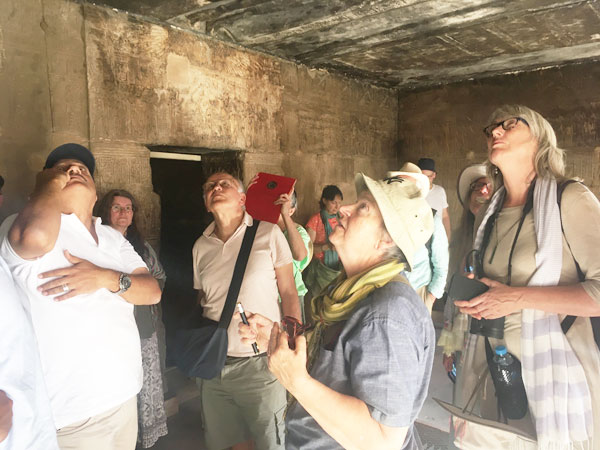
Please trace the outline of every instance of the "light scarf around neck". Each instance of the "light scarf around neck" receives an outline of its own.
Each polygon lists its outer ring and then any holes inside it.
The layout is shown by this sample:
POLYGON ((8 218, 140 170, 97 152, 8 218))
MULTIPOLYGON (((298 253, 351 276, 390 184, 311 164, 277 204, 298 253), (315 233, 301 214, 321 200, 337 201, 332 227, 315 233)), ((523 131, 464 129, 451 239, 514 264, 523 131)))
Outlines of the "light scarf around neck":
MULTIPOLYGON (((522 373, 530 408, 535 424, 539 449, 553 449, 591 448, 591 439, 593 435, 593 424, 591 396, 583 368, 561 329, 558 315, 535 309, 523 309, 522 314, 521 347, 522 373)), ((557 201, 557 181, 552 178, 537 178, 533 194, 533 215, 537 245, 536 259, 536 269, 527 286, 557 286, 562 268, 562 232, 560 212, 557 201)), ((502 186, 493 196, 475 238, 475 249, 481 251, 486 223, 503 205, 506 190, 502 186)), ((477 335, 470 335, 468 346, 475 345, 477 335)))

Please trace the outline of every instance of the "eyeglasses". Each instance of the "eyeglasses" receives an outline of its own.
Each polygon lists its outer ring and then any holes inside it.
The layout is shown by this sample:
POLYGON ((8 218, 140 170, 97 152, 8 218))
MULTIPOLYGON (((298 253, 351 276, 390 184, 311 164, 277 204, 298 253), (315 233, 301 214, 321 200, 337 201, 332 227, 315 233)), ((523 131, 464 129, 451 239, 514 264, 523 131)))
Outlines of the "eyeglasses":
POLYGON ((524 119, 520 117, 512 117, 496 123, 492 123, 483 129, 484 134, 489 138, 492 137, 492 133, 498 126, 502 126, 502 128, 506 131, 513 129, 517 124, 520 121, 529 127, 528 122, 524 119))
POLYGON ((115 213, 117 213, 124 212, 128 214, 133 212, 133 207, 130 205, 128 205, 124 207, 122 207, 118 205, 112 205, 111 207, 111 211, 115 213))
POLYGON ((480 191, 485 187, 486 187, 488 192, 490 192, 492 187, 491 183, 487 182, 475 181, 470 184, 470 192, 476 191, 480 191))

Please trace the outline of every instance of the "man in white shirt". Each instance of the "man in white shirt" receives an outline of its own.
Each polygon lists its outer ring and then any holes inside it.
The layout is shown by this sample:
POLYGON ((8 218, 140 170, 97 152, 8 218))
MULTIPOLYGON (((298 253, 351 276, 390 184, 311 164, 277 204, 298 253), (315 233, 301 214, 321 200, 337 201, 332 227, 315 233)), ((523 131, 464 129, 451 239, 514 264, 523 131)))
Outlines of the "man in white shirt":
POLYGON ((53 422, 49 401, 44 382, 36 341, 29 316, 27 312, 28 301, 23 295, 19 295, 5 262, 0 257, 0 328, 2 335, 0 342, 0 450, 14 450, 22 449, 35 450, 58 450, 55 427, 53 422))
POLYGON ((136 396, 142 383, 140 340, 133 314, 133 304, 155 304, 161 299, 159 286, 133 248, 121 234, 91 215, 97 197, 93 176, 95 165, 94 157, 88 149, 78 144, 63 144, 49 154, 44 168, 37 176, 34 191, 24 209, 15 217, 8 218, 0 229, 0 236, 5 236, 0 245, 0 256, 7 262, 16 284, 27 295, 55 425, 60 449, 103 450, 134 450, 137 432, 136 396))
MULTIPOLYGON (((242 343, 238 331, 240 315, 235 313, 228 329, 228 346, 225 366, 216 378, 201 381, 202 403, 206 445, 209 450, 221 450, 225 448, 273 450, 284 449, 284 429, 283 414, 286 403, 286 391, 267 368, 266 348, 260 349, 261 354, 255 355, 251 346, 242 343)), ((253 219, 244 209, 246 196, 240 181, 226 173, 215 173, 209 177, 203 188, 205 205, 215 218, 193 246, 194 288, 198 290, 204 316, 215 321, 220 319, 245 230, 253 224, 253 219)), ((247 312, 257 312, 277 323, 282 313, 301 320, 300 306, 293 276, 292 255, 287 241, 277 225, 260 221, 252 247, 240 291, 237 299, 247 312), (281 297, 281 313, 278 299, 278 292, 281 297)))
POLYGON ((447 196, 443 187, 438 185, 433 184, 437 174, 435 167, 435 161, 430 158, 420 158, 417 164, 423 174, 429 178, 430 186, 430 191, 426 198, 427 201, 431 207, 442 216, 442 220, 449 242, 451 237, 451 227, 448 209, 447 196))

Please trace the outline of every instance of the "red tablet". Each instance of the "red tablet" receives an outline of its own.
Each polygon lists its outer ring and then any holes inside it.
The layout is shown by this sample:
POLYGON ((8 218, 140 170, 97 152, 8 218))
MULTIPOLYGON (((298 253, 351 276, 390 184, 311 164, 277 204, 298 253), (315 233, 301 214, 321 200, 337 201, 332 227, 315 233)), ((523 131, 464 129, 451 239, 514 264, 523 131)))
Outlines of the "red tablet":
POLYGON ((273 204, 281 194, 290 193, 296 181, 296 179, 267 173, 261 172, 257 174, 257 178, 253 184, 248 188, 246 202, 246 210, 253 218, 270 222, 276 224, 279 218, 281 206, 273 204))

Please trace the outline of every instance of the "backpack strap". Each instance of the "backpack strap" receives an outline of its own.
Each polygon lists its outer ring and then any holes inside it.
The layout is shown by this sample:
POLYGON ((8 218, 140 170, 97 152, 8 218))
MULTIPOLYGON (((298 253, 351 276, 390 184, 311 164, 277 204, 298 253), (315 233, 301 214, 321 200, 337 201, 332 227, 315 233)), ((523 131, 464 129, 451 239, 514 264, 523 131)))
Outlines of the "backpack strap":
MULTIPOLYGON (((600 349, 600 317, 590 317, 594 338, 598 348, 600 349)), ((564 228, 562 222, 562 215, 561 218, 561 229, 576 267, 579 280, 581 282, 585 281, 585 276, 573 254, 569 243, 564 232, 564 228)), ((558 185, 557 190, 557 201, 560 211, 562 195, 566 187, 570 184, 575 183, 580 183, 577 180, 569 179, 558 185)), ((573 324, 577 317, 572 315, 567 315, 561 323, 562 332, 566 334, 573 324)))

